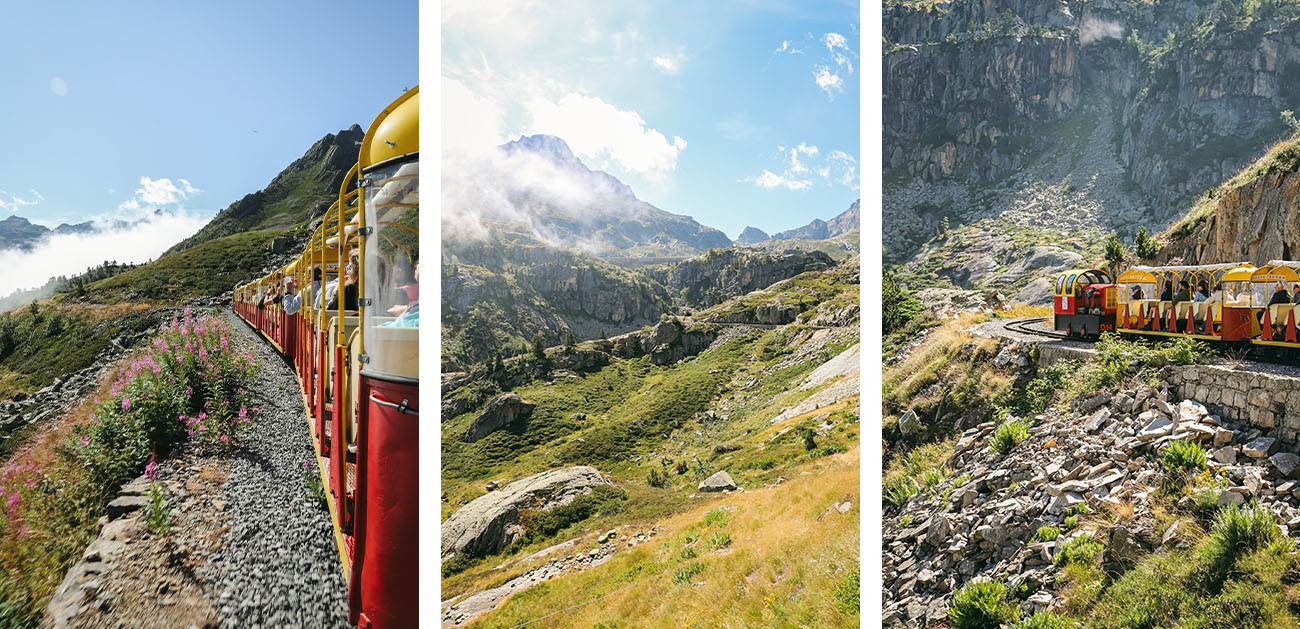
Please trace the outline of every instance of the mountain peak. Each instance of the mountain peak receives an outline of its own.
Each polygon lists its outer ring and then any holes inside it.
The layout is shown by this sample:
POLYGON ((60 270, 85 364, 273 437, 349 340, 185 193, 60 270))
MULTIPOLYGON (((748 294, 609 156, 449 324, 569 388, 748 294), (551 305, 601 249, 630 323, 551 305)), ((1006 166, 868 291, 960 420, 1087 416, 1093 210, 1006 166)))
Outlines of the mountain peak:
POLYGON ((762 230, 752 226, 746 226, 745 228, 735 240, 734 243, 738 245, 750 245, 767 240, 771 237, 762 230))
POLYGON ((518 139, 504 144, 499 147, 507 155, 525 153, 542 157, 565 170, 585 179, 595 187, 607 186, 618 195, 632 199, 636 199, 632 189, 617 178, 603 171, 591 170, 575 155, 565 140, 556 136, 544 134, 537 134, 529 136, 522 136, 518 139))

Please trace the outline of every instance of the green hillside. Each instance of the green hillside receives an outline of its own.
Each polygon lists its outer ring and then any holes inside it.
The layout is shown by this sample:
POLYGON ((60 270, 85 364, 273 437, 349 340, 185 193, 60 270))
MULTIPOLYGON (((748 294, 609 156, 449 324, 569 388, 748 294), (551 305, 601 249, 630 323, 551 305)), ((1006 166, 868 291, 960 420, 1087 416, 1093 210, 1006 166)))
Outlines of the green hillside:
POLYGON ((179 252, 169 253, 150 263, 122 274, 86 285, 84 296, 72 295, 73 299, 110 303, 123 301, 182 302, 196 297, 217 296, 230 291, 238 283, 250 279, 267 264, 269 252, 267 246, 271 240, 283 232, 277 230, 260 230, 240 233, 216 239, 179 252))

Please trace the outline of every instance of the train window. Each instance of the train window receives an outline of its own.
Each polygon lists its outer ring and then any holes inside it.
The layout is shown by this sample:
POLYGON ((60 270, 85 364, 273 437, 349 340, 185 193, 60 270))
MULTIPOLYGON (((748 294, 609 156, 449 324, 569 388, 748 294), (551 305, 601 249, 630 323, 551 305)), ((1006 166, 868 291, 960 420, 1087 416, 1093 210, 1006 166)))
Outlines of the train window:
POLYGON ((1074 284, 1075 286, 1076 275, 1070 275, 1065 283, 1065 287, 1062 293, 1068 295, 1073 294, 1074 284))
POLYGON ((420 319, 419 284, 419 163, 415 159, 386 165, 366 175, 372 182, 365 190, 366 225, 374 228, 366 237, 366 252, 363 267, 366 297, 370 300, 366 308, 364 349, 370 360, 366 370, 377 373, 418 378, 418 330, 420 319))
POLYGON ((1056 294, 1060 295, 1064 293, 1064 288, 1066 279, 1066 275, 1063 275, 1058 278, 1058 282, 1056 288, 1056 294))

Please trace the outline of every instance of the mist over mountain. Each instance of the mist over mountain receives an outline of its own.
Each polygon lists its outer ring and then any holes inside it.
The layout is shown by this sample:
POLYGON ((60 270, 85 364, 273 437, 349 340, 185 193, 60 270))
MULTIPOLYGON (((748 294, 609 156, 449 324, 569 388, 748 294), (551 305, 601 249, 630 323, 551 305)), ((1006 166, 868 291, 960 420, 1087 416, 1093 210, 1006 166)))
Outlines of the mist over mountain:
MULTIPOLYGON (((40 224, 30 222, 27 218, 16 215, 12 215, 0 221, 0 250, 12 249, 31 250, 49 236, 67 234, 87 234, 128 227, 144 220, 128 221, 118 219, 105 221, 92 220, 74 224, 62 223, 52 229, 40 224)), ((155 216, 162 215, 164 210, 156 210, 155 216)))
POLYGON ((606 172, 590 170, 571 150, 563 139, 547 135, 523 136, 482 157, 461 156, 444 160, 442 221, 446 242, 486 242, 490 231, 484 226, 494 220, 523 225, 537 239, 552 245, 607 257, 685 256, 732 244, 722 231, 697 223, 692 217, 668 212, 636 198, 631 188, 606 172))

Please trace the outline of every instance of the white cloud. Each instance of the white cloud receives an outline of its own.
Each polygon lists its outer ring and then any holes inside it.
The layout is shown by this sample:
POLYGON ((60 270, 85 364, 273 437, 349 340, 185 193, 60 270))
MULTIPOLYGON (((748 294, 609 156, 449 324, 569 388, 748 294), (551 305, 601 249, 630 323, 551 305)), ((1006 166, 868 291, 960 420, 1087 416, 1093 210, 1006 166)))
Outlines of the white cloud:
POLYGON ((671 74, 676 72, 677 68, 677 64, 670 58, 663 56, 655 56, 652 61, 654 66, 667 73, 671 74))
POLYGON ((835 93, 843 90, 843 79, 837 74, 831 72, 829 68, 823 65, 815 66, 813 73, 817 86, 823 90, 827 95, 829 99, 833 101, 835 93))
POLYGON ((143 175, 140 179, 140 187, 135 191, 135 196, 119 205, 119 210, 139 210, 145 208, 176 204, 202 191, 192 186, 186 179, 179 178, 174 182, 168 178, 153 179, 143 175))
POLYGON ((442 144, 445 151, 451 149, 474 153, 482 153, 493 149, 505 141, 503 108, 489 97, 475 92, 459 81, 444 76, 441 80, 442 92, 441 98, 443 122, 442 129, 442 144))
POLYGON ((211 218, 194 213, 169 214, 151 216, 124 229, 119 228, 92 234, 60 234, 47 237, 32 251, 12 250, 0 251, 0 267, 7 271, 0 274, 0 296, 10 295, 13 291, 43 285, 50 277, 75 275, 106 260, 139 263, 156 258, 172 245, 194 233, 211 218))
POLYGON ((788 150, 789 158, 789 163, 788 172, 795 173, 800 173, 807 172, 808 168, 798 160, 798 155, 803 154, 812 157, 816 156, 818 152, 818 147, 814 145, 808 145, 801 142, 799 145, 788 150))
POLYGON ((786 53, 791 55, 798 54, 805 54, 802 49, 795 48, 790 40, 783 40, 781 46, 774 51, 774 54, 786 53))
POLYGON ((12 194, 0 189, 0 210, 16 213, 26 206, 32 206, 37 204, 43 200, 43 196, 33 188, 24 195, 12 194))
POLYGON ((642 117, 635 111, 621 110, 599 98, 570 92, 556 102, 545 98, 535 98, 527 107, 532 120, 530 133, 543 133, 557 136, 565 140, 574 151, 583 157, 612 160, 625 169, 652 178, 659 178, 675 170, 678 156, 688 143, 676 135, 670 140, 662 133, 648 126, 642 117))
POLYGON ((65 80, 59 77, 54 77, 51 81, 51 89, 54 94, 58 96, 66 96, 68 90, 68 86, 65 80))
POLYGON ((783 157, 783 172, 778 174, 766 169, 757 177, 742 179, 742 182, 751 183, 766 189, 784 188, 793 191, 812 189, 818 179, 832 186, 837 183, 855 190, 858 189, 856 175, 857 161, 852 155, 837 149, 824 156, 817 146, 801 142, 793 147, 778 146, 777 150, 783 157))
POLYGON ((762 173, 759 177, 740 180, 743 182, 753 183, 758 186, 767 189, 773 189, 783 187, 793 191, 810 189, 812 186, 812 181, 785 177, 764 169, 762 173))

